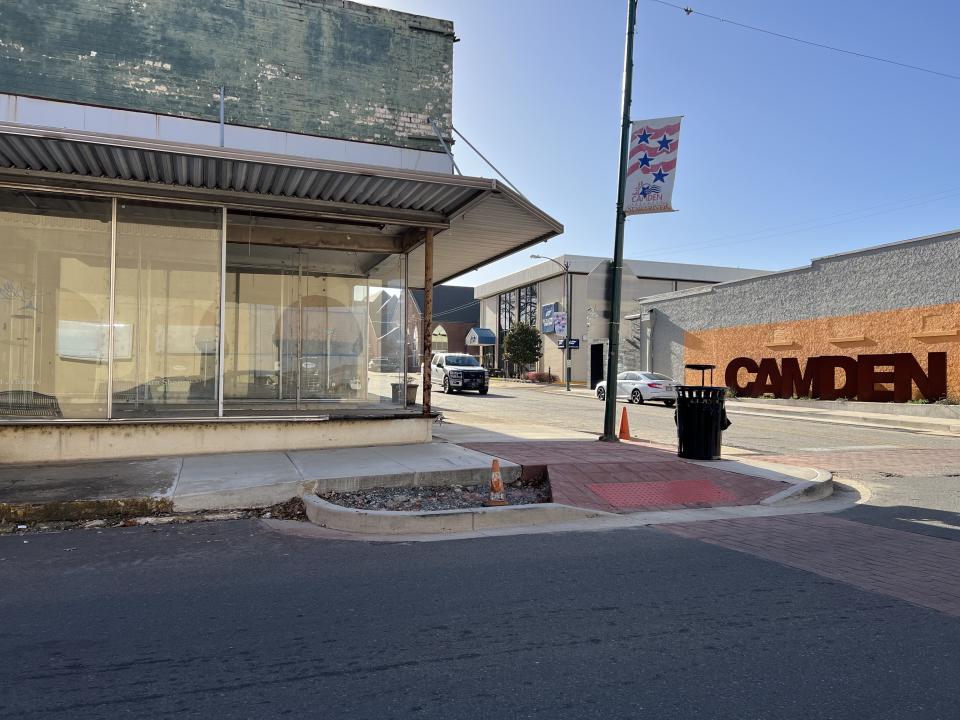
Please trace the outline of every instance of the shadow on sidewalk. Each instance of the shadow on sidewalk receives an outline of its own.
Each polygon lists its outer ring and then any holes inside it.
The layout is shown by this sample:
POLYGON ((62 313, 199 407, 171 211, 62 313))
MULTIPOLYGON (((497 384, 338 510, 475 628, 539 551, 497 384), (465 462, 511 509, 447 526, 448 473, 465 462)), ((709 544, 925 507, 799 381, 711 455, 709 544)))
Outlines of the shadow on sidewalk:
POLYGON ((944 539, 960 541, 960 513, 915 506, 877 506, 862 504, 842 512, 836 516, 849 520, 871 525, 944 539))

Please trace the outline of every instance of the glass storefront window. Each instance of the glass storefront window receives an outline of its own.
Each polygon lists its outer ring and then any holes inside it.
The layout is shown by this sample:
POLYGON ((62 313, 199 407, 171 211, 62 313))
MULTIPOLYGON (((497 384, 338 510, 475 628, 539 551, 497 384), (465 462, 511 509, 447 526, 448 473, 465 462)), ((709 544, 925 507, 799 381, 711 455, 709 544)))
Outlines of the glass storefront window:
POLYGON ((107 392, 107 345, 109 314, 111 201, 39 192, 0 189, 0 418, 106 418, 107 392))
POLYGON ((93 419, 114 419, 216 417, 220 412, 220 343, 223 336, 223 399, 225 415, 247 415, 322 412, 331 403, 368 409, 372 404, 394 409, 408 404, 402 382, 419 383, 419 374, 404 373, 404 358, 411 352, 408 328, 416 318, 406 303, 405 256, 366 248, 391 246, 377 237, 384 229, 230 212, 226 240, 222 236, 222 208, 81 197, 62 194, 0 189, 0 418, 93 419), (221 329, 221 291, 225 299, 221 329))
POLYGON ((538 327, 537 316, 537 286, 534 284, 519 289, 519 322, 538 327))
POLYGON ((113 417, 217 416, 218 352, 222 213, 221 209, 119 201, 117 209, 113 399, 113 417))
POLYGON ((322 409, 330 404, 368 406, 372 403, 403 404, 403 394, 397 395, 393 386, 402 381, 403 335, 403 256, 356 250, 336 250, 321 247, 335 233, 343 240, 352 235, 299 219, 228 213, 224 365, 225 413, 233 415, 281 414, 322 409), (285 244, 308 243, 314 247, 289 247, 285 244))

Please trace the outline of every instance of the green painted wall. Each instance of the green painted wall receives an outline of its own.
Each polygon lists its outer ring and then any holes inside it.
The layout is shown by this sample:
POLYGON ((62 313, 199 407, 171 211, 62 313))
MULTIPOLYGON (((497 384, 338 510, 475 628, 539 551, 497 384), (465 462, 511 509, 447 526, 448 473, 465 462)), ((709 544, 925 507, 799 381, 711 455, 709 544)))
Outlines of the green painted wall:
POLYGON ((434 117, 446 135, 451 124, 453 23, 336 0, 27 0, 1 0, 0 5, 0 92, 137 110, 217 121, 219 112, 218 85, 225 84, 227 123, 441 151, 425 118, 434 117))

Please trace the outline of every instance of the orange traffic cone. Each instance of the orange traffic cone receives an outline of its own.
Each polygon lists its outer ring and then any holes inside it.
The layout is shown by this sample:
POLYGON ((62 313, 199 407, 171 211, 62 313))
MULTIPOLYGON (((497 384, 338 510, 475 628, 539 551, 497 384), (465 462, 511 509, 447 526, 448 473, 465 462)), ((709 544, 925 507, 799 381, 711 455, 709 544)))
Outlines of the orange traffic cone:
POLYGON ((490 486, 490 494, 489 498, 485 503, 486 506, 504 506, 508 504, 503 483, 501 474, 500 463, 498 459, 492 460, 492 472, 490 486))
POLYGON ((628 440, 632 437, 630 431, 627 410, 626 406, 623 409, 618 437, 622 440, 628 440))

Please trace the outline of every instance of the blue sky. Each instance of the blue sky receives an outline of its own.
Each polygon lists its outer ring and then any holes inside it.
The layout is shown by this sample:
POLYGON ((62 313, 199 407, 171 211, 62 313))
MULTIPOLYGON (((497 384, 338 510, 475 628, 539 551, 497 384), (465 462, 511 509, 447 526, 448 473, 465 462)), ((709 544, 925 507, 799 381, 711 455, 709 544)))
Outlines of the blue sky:
MULTIPOLYGON (((806 264, 813 257, 960 228, 960 171, 960 81, 803 46, 640 0, 632 118, 685 115, 673 204, 680 212, 628 218, 625 251, 629 258, 781 269, 806 264)), ((458 37, 454 59, 454 124, 532 200, 566 225, 565 234, 543 246, 514 256, 454 282, 475 285, 530 264, 529 253, 612 255, 626 2, 618 0, 380 0, 371 4, 454 20, 458 37)), ((960 6, 946 0, 918 0, 910 3, 822 0, 792 3, 763 0, 698 0, 687 3, 697 10, 810 40, 960 75, 955 30, 960 24, 960 6)), ((462 142, 454 150, 465 174, 491 176, 492 172, 462 142)))

